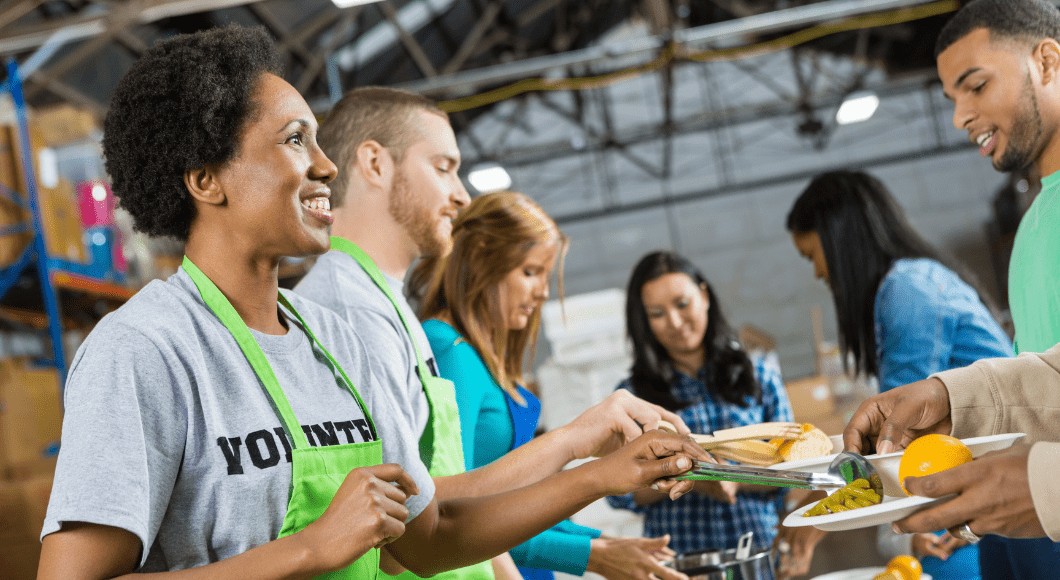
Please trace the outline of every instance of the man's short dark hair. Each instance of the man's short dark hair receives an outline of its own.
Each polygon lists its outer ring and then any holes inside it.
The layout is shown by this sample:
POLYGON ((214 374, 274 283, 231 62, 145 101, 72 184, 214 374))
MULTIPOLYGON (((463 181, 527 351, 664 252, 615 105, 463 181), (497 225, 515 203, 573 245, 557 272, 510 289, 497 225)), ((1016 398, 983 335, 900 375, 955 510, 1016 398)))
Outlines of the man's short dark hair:
POLYGON ((1060 40, 1060 9, 1044 0, 974 0, 958 11, 954 17, 946 23, 939 35, 935 48, 935 59, 945 50, 975 30, 980 29, 988 29, 992 40, 1000 39, 1026 43, 1035 47, 1042 39, 1049 38, 1060 40))
POLYGON ((195 212, 191 197, 183 181, 185 172, 214 164, 222 165, 237 156, 240 136, 245 125, 257 115, 257 105, 252 98, 263 73, 281 74, 282 65, 271 38, 263 28, 229 26, 175 37, 160 42, 144 53, 118 83, 104 122, 103 151, 114 194, 122 207, 132 215, 135 229, 151 236, 169 236, 186 241, 195 212))

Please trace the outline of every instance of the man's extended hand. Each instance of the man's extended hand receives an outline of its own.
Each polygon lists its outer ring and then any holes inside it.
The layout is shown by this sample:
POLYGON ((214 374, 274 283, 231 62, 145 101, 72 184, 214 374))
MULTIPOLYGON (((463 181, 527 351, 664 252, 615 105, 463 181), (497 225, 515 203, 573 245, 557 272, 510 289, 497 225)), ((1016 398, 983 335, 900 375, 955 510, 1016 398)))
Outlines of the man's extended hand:
POLYGON ((956 494, 955 498, 938 505, 927 508, 895 523, 896 532, 925 532, 946 529, 955 534, 957 529, 967 523, 971 531, 977 535, 994 534, 1014 538, 1033 538, 1046 536, 1033 504, 1028 479, 1028 457, 1031 445, 1018 444, 1007 449, 989 453, 962 465, 928 476, 907 478, 904 483, 910 494, 933 498, 956 494))
POLYGON ((638 437, 646 431, 656 429, 661 419, 667 421, 675 426, 679 434, 686 435, 691 432, 679 416, 659 406, 645 401, 633 395, 623 388, 613 393, 600 403, 585 411, 569 424, 562 428, 569 432, 572 459, 583 459, 591 457, 601 457, 608 454, 638 437))
POLYGON ((874 396, 863 402, 853 416, 843 433, 845 450, 868 455, 874 447, 877 454, 892 453, 904 448, 913 440, 922 435, 930 433, 949 434, 952 429, 948 392, 944 384, 938 379, 931 378, 899 387, 874 396))

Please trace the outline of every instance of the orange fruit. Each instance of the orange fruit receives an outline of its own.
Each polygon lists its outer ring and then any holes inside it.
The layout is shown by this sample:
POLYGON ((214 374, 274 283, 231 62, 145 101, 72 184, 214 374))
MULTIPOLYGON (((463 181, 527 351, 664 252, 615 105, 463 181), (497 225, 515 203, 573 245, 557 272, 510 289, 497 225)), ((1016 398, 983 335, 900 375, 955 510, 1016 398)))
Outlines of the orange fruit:
POLYGON ((887 566, 887 570, 897 572, 903 580, 919 580, 922 573, 922 568, 921 564, 917 558, 906 555, 901 555, 892 559, 887 566))
POLYGON ((968 462, 973 460, 971 451, 959 440, 951 436, 938 434, 930 434, 919 437, 909 444, 901 458, 898 471, 899 482, 903 490, 909 495, 904 486, 905 478, 912 476, 922 476, 937 473, 968 462))

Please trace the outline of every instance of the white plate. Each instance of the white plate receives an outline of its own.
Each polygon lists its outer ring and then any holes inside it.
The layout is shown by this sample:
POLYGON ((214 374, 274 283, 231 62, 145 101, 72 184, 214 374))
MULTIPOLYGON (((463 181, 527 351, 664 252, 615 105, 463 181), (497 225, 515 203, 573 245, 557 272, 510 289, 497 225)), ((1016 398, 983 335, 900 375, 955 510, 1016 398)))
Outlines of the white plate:
MULTIPOLYGON (((810 580, 872 580, 873 577, 885 571, 885 567, 867 567, 834 572, 814 577, 810 580)), ((931 574, 921 573, 920 580, 933 580, 931 574)))
POLYGON ((953 496, 941 498, 928 498, 915 496, 900 498, 886 496, 881 504, 826 515, 805 517, 801 514, 816 506, 816 501, 791 512, 785 519, 782 525, 786 527, 797 527, 812 526, 825 531, 841 531, 875 526, 894 522, 932 504, 942 502, 953 496))
MULTIPOLYGON (((892 496, 898 498, 906 498, 905 494, 898 482, 898 470, 903 452, 897 452, 883 455, 870 455, 866 457, 879 473, 883 482, 885 496, 892 496)), ((960 440, 971 450, 973 457, 978 457, 988 452, 1008 448, 1025 434, 1019 433, 997 435, 971 438, 960 440)), ((773 465, 770 469, 819 473, 826 473, 830 464, 837 455, 833 454, 815 458, 781 463, 773 465)), ((842 447, 841 437, 838 442, 833 437, 833 444, 842 447)), ((862 511, 870 508, 861 508, 853 511, 862 511)))

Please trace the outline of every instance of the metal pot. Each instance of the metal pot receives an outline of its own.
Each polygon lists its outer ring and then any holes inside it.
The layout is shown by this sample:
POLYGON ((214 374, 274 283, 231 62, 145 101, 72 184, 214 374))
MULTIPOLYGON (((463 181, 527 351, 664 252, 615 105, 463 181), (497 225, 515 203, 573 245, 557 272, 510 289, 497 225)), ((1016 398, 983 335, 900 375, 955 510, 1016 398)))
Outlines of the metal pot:
POLYGON ((673 565, 675 569, 684 573, 694 580, 775 580, 773 555, 769 549, 749 555, 742 559, 737 559, 737 549, 707 550, 687 553, 676 556, 673 565))

